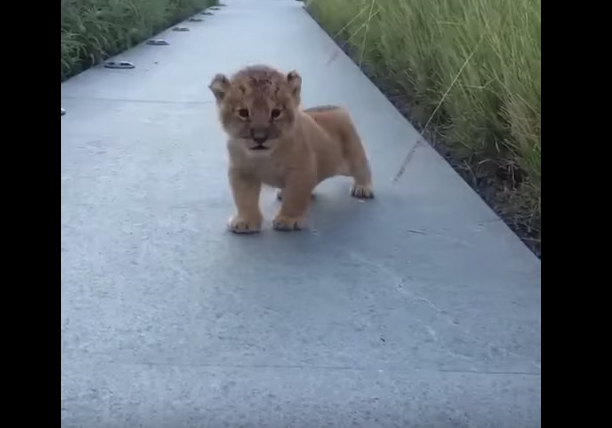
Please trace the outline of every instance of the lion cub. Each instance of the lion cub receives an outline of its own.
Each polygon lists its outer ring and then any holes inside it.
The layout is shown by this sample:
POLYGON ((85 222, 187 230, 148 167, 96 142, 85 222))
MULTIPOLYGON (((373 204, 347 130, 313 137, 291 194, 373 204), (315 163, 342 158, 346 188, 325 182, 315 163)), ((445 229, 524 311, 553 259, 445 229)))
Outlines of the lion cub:
POLYGON ((264 64, 244 68, 229 78, 222 74, 216 74, 209 87, 216 99, 221 124, 228 135, 229 167, 229 180, 238 212, 229 220, 229 228, 236 233, 252 233, 260 231, 263 219, 259 204, 260 192, 263 184, 279 189, 280 209, 273 221, 273 229, 285 231, 303 229, 314 188, 325 179, 335 176, 350 176, 355 180, 351 190, 352 196, 359 198, 373 198, 371 170, 363 146, 347 111, 339 107, 323 106, 304 110, 300 107, 302 78, 295 70, 285 74, 264 64))

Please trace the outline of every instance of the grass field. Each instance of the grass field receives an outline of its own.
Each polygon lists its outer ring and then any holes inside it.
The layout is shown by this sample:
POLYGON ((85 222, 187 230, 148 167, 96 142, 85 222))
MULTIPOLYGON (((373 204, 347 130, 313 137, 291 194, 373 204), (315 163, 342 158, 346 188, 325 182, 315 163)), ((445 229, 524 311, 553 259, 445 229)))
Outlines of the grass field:
POLYGON ((217 0, 61 0, 61 76, 63 80, 87 68, 140 42, 162 30, 192 15, 208 6, 215 4, 217 0))
POLYGON ((340 42, 345 42, 353 58, 367 67, 375 82, 395 94, 400 93, 409 104, 418 107, 407 114, 422 127, 430 120, 428 130, 436 134, 430 137, 462 174, 539 255, 541 248, 541 0, 311 0, 309 10, 325 29, 340 42))

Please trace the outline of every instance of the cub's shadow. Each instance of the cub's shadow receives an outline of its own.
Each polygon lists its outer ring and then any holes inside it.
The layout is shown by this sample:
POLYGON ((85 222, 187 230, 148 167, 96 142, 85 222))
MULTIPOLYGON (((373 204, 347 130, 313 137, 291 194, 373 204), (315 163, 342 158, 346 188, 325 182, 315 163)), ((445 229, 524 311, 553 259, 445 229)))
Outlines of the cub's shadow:
POLYGON ((363 231, 367 231, 367 223, 375 213, 377 198, 364 200, 358 199, 350 195, 350 180, 335 179, 323 183, 314 191, 305 229, 297 232, 278 232, 270 229, 271 220, 276 214, 282 203, 277 197, 277 189, 267 189, 262 193, 261 205, 266 221, 264 228, 264 233, 271 233, 280 234, 282 239, 294 239, 301 235, 313 235, 326 236, 351 231, 357 236, 363 231))

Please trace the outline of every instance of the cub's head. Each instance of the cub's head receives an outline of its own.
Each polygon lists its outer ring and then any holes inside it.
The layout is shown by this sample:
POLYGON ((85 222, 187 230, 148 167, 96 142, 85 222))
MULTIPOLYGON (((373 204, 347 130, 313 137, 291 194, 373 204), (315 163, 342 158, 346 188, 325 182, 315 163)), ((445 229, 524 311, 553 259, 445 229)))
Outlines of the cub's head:
POLYGON ((292 129, 300 103, 301 87, 301 76, 295 71, 285 74, 267 66, 259 65, 244 68, 229 78, 222 74, 217 74, 213 79, 209 87, 215 96, 222 126, 231 138, 238 141, 251 154, 263 155, 272 151, 278 144, 281 137, 292 129))

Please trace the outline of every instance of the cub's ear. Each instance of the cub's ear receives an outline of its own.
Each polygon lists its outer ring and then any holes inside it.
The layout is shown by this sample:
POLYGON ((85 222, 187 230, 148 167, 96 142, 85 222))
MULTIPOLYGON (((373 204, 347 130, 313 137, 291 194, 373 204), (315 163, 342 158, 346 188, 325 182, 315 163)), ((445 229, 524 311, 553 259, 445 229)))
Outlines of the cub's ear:
POLYGON ((223 74, 216 74, 210 83, 209 88, 213 93, 217 101, 217 102, 221 102, 225 97, 228 91, 230 86, 230 82, 228 78, 223 74))
POLYGON ((302 79, 300 75, 297 71, 293 70, 287 74, 286 78, 290 88, 295 98, 299 101, 301 93, 302 79))

